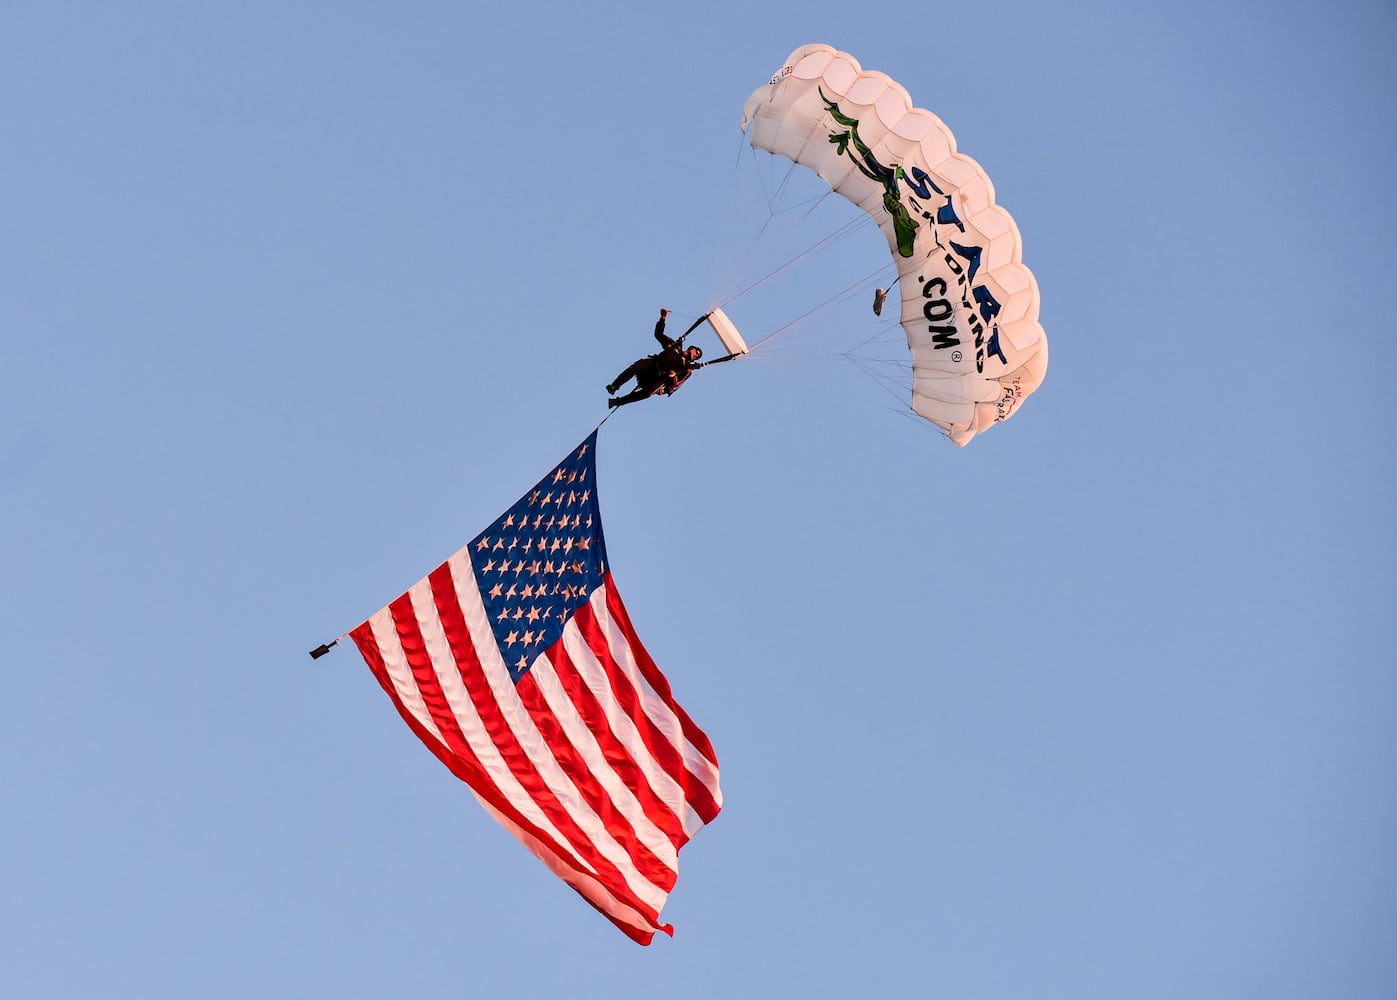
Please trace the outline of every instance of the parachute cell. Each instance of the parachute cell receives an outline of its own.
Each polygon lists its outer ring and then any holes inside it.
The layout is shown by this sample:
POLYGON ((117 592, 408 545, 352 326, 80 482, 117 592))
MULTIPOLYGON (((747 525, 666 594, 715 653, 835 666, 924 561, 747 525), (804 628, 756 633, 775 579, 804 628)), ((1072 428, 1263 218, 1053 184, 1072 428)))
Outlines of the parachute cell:
POLYGON ((902 303, 901 322, 913 360, 912 410, 941 428, 958 445, 965 445, 975 434, 1009 417, 1044 378, 1048 357, 1047 339, 1038 321, 1039 293, 1032 273, 1021 262, 1021 238, 1012 217, 995 203, 993 183, 975 161, 957 152, 953 134, 935 114, 914 106, 906 90, 883 73, 864 71, 854 57, 825 45, 806 45, 793 52, 769 82, 756 90, 744 105, 742 125, 752 146, 804 165, 874 219, 884 233, 898 269, 902 303))

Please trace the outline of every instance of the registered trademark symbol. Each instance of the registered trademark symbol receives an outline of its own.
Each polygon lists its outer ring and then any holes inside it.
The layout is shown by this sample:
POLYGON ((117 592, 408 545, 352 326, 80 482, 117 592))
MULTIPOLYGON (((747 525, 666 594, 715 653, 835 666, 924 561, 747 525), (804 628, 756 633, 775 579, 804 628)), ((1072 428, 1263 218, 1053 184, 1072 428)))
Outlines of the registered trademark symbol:
POLYGON ((953 352, 952 357, 953 362, 958 363, 961 361, 963 356, 961 351, 957 350, 953 352))

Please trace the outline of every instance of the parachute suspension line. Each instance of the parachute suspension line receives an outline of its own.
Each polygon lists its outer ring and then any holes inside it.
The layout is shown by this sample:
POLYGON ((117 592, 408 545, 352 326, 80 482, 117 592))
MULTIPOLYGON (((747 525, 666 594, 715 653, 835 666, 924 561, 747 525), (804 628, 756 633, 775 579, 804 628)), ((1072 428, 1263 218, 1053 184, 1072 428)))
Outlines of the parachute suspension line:
MULTIPOLYGON (((807 258, 814 255, 834 242, 847 236, 866 225, 866 220, 852 219, 813 245, 802 251, 794 257, 777 266, 719 304, 724 307, 741 298, 807 258)), ((881 272, 887 268, 881 268, 875 275, 881 272)))
POLYGON ((878 270, 814 306, 805 312, 750 345, 751 350, 755 351, 759 346, 806 321, 809 317, 850 296, 884 271, 886 267, 880 267, 878 270))
MULTIPOLYGON (((898 403, 891 411, 925 431, 934 431, 934 427, 929 427, 924 418, 917 413, 904 394, 916 395, 915 388, 900 380, 891 377, 876 370, 859 359, 852 356, 846 356, 848 360, 866 376, 892 397, 898 403)), ((905 370, 907 366, 897 362, 882 362, 886 365, 891 365, 905 370)), ((942 442, 948 441, 942 434, 935 434, 942 442)))
POLYGON ((885 320, 885 325, 879 327, 875 327, 875 331, 861 342, 845 352, 845 356, 852 356, 853 352, 857 351, 878 339, 886 335, 888 331, 888 325, 885 320))
MULTIPOLYGON (((773 168, 769 167, 764 170, 760 169, 760 165, 754 157, 754 168, 753 172, 757 178, 761 193, 767 207, 768 219, 777 214, 774 207, 779 200, 780 194, 788 185, 797 165, 792 161, 787 162, 784 176, 778 182, 773 180, 773 168)), ((775 164, 777 158, 773 156, 768 158, 770 164, 775 164)), ((739 166, 742 153, 741 147, 739 153, 739 166)))
POLYGON ((896 393, 894 389, 905 391, 908 387, 878 371, 864 360, 848 354, 843 357, 858 370, 900 403, 902 408, 908 408, 902 397, 896 393))
MULTIPOLYGON (((764 236, 771 225, 778 217, 805 207, 805 211, 802 217, 807 219, 833 193, 832 189, 823 194, 783 208, 777 209, 769 203, 767 207, 767 217, 753 238, 754 242, 759 240, 764 236)), ((848 231, 847 224, 821 242, 826 242, 835 235, 842 235, 848 231)), ((860 227, 870 221, 865 219, 853 219, 854 227, 860 227)), ((778 192, 777 199, 781 197, 778 192)))
MULTIPOLYGON (((727 278, 718 282, 718 292, 710 303, 719 308, 726 307, 805 258, 814 255, 861 227, 872 224, 872 220, 865 216, 856 217, 782 263, 773 263, 782 247, 776 243, 762 254, 761 247, 767 241, 778 218, 804 209, 803 216, 807 217, 835 192, 828 188, 821 194, 787 205, 782 204, 786 188, 803 173, 797 164, 785 161, 783 174, 778 180, 774 177, 777 158, 769 155, 767 169, 758 169, 763 165, 754 158, 751 173, 764 203, 765 217, 755 231, 748 231, 742 238, 751 249, 745 262, 734 261, 729 264, 727 278)), ((744 141, 739 148, 739 162, 744 151, 750 149, 744 141)), ((750 212, 748 219, 761 218, 760 212, 750 212)))
MULTIPOLYGON (((792 161, 787 163, 785 171, 779 182, 775 184, 774 189, 768 189, 763 185, 764 191, 767 201, 767 206, 769 217, 778 214, 775 207, 781 200, 796 173, 797 164, 792 161)), ((775 157, 772 157, 772 162, 775 163, 775 157)))
MULTIPOLYGON (((878 371, 854 356, 846 355, 846 359, 890 396, 898 404, 889 410, 925 430, 928 426, 925 421, 906 400, 905 394, 909 390, 909 386, 878 371)), ((904 367, 896 362, 884 362, 899 367, 904 367)))
MULTIPOLYGON (((771 169, 755 170, 766 208, 766 218, 750 240, 754 246, 760 243, 778 217, 802 210, 801 219, 807 219, 837 192, 828 186, 821 193, 790 204, 783 204, 786 192, 794 180, 803 173, 798 164, 792 161, 785 161, 784 170, 779 180, 773 179, 771 169)), ((859 213, 786 262, 778 265, 742 290, 720 301, 720 307, 730 304, 771 278, 804 259, 859 230, 876 224, 866 213, 859 213)), ((770 164, 775 165, 779 158, 774 155, 767 157, 770 164)))

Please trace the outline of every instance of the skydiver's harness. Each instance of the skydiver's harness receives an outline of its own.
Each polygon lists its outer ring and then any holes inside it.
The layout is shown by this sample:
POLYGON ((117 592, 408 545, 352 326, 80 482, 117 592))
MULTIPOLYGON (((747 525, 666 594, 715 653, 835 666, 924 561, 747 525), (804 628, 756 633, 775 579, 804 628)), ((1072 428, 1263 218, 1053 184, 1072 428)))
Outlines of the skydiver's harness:
MULTIPOLYGON (((700 316, 676 340, 664 336, 661 341, 664 346, 660 353, 649 355, 644 359, 653 365, 651 378, 655 380, 654 388, 649 389, 650 394, 672 395, 686 381, 693 372, 707 364, 715 364, 732 360, 742 355, 739 351, 708 361, 689 362, 684 353, 684 340, 712 315, 711 311, 700 316), (682 374, 665 358, 672 350, 683 367, 682 374)), ((637 375, 637 385, 643 385, 645 381, 637 375)))
POLYGON ((707 365, 729 361, 741 356, 738 352, 708 361, 688 362, 684 355, 684 340, 708 318, 710 314, 706 313, 698 317, 685 332, 671 342, 680 357, 684 361, 685 369, 682 375, 673 369, 664 367, 664 357, 668 347, 659 354, 649 356, 654 362, 661 384, 658 388, 658 392, 667 395, 673 394, 690 376, 696 370, 707 365))

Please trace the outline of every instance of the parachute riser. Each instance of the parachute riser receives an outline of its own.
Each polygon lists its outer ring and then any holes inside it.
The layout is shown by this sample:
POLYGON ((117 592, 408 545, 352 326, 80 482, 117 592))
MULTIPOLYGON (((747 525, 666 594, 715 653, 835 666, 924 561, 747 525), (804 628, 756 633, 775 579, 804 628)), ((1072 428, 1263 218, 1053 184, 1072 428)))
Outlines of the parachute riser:
POLYGON ((710 313, 705 313, 697 318, 685 332, 678 338, 677 342, 681 345, 688 336, 708 319, 710 313))

